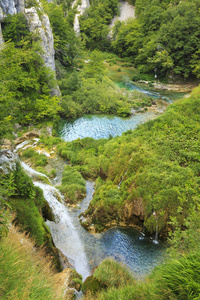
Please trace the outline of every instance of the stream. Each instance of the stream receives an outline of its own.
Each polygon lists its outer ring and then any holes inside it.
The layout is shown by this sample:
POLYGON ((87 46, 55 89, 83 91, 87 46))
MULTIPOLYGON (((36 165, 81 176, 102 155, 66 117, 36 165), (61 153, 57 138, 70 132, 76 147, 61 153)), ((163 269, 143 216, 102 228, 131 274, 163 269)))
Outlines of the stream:
MULTIPOLYGON (((126 131, 135 129, 139 125, 155 118, 161 113, 163 113, 163 106, 159 107, 154 111, 148 110, 144 112, 134 114, 129 117, 124 118, 112 115, 97 115, 87 114, 77 119, 68 121, 64 120, 59 121, 57 133, 64 141, 72 141, 78 138, 82 138, 91 137, 95 139, 107 138, 119 136, 126 131)), ((136 90, 147 95, 152 97, 156 102, 159 98, 169 104, 175 100, 183 97, 186 93, 165 92, 163 91, 159 93, 154 91, 149 90, 145 88, 137 86, 132 83, 123 82, 120 86, 126 87, 131 90, 136 90)))
POLYGON ((110 229, 103 233, 93 234, 86 231, 81 225, 79 219, 79 215, 87 209, 92 198, 94 190, 94 182, 90 181, 86 181, 86 197, 79 204, 77 208, 71 208, 66 206, 62 200, 62 196, 56 188, 49 184, 41 183, 38 178, 42 176, 46 177, 46 175, 36 171, 23 162, 20 162, 23 168, 33 180, 34 185, 39 187, 43 190, 44 196, 52 210, 55 218, 55 222, 47 220, 46 223, 49 228, 56 247, 67 257, 69 262, 83 278, 83 281, 92 274, 92 270, 101 263, 102 260, 108 257, 111 257, 129 267, 136 277, 140 278, 146 275, 152 270, 154 266, 161 262, 163 259, 166 248, 161 242, 155 244, 153 239, 148 238, 138 231, 132 228, 126 227, 117 227, 110 229))
MULTIPOLYGON (((55 216, 55 222, 47 220, 46 223, 50 230, 56 247, 68 258, 69 262, 83 278, 83 281, 91 274, 93 269, 100 264, 104 258, 111 257, 118 261, 123 263, 133 272, 135 277, 141 278, 149 274, 152 269, 163 260, 166 248, 156 237, 152 238, 147 238, 140 232, 133 228, 120 226, 112 228, 103 233, 93 234, 89 233, 81 226, 79 216, 83 212, 88 208, 89 204, 92 199, 94 190, 94 182, 86 180, 86 198, 79 203, 76 208, 69 207, 64 203, 61 195, 57 189, 53 186, 60 183, 64 166, 67 162, 58 157, 49 157, 49 164, 56 168, 57 173, 57 177, 48 184, 41 183, 40 177, 45 175, 32 169, 32 168, 22 162, 22 166, 28 174, 32 177, 34 184, 42 189, 45 197, 55 216)), ((136 128, 140 124, 156 117, 155 113, 151 111, 136 114, 128 118, 122 118, 114 116, 90 115, 86 115, 76 120, 70 122, 62 121, 59 128, 59 133, 62 139, 66 141, 70 141, 89 136, 97 139, 120 135, 125 131, 136 128)), ((22 147, 28 147, 25 143, 22 147)))

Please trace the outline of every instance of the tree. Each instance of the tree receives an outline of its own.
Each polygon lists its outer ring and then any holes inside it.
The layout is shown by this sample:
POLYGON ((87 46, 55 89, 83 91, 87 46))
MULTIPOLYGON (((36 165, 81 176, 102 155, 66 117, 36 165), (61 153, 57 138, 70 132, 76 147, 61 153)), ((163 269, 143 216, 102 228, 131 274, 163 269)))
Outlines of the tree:
POLYGON ((55 84, 55 80, 51 72, 44 64, 41 54, 41 48, 38 43, 33 42, 31 47, 29 41, 22 41, 16 49, 14 44, 10 42, 4 43, 0 48, 0 90, 4 92, 0 95, 0 103, 1 107, 0 116, 0 121, 3 123, 8 120, 25 124, 46 118, 50 118, 54 115, 54 111, 59 111, 58 100, 50 97, 50 88, 55 84), (48 105, 51 106, 51 113, 47 117, 46 112, 50 112, 47 108, 48 105), (45 108, 43 101, 45 98, 45 108), (44 111, 42 112, 42 106, 44 111))

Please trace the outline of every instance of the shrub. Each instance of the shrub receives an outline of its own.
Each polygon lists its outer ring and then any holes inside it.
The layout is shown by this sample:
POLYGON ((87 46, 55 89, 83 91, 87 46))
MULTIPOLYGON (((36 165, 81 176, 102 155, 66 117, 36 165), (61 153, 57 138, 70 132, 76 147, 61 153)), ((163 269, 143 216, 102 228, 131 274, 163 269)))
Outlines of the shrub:
POLYGON ((65 197, 65 201, 71 203, 77 203, 77 201, 81 199, 86 195, 86 191, 85 182, 80 173, 74 168, 69 166, 65 166, 63 173, 61 186, 58 187, 61 192, 64 196, 65 197))

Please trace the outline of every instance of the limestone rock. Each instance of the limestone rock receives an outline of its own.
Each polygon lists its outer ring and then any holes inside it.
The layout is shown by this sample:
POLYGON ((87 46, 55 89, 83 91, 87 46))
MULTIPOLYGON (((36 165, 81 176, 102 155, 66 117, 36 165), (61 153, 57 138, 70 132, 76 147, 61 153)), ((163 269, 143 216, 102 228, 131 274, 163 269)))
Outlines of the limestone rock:
POLYGON ((14 142, 15 146, 16 146, 27 140, 33 139, 35 138, 39 138, 41 134, 39 130, 34 130, 26 132, 23 136, 17 138, 17 140, 16 138, 14 142))
MULTIPOLYGON (((80 33, 79 16, 81 16, 90 5, 89 0, 81 0, 80 6, 79 4, 77 8, 78 13, 75 15, 74 24, 74 30, 78 36, 80 33)), ((73 7, 79 3, 79 1, 75 0, 72 5, 72 7, 73 7)))
MULTIPOLYGON (((38 13, 35 7, 33 7, 25 9, 25 16, 29 24, 29 28, 31 32, 38 34, 38 36, 41 42, 41 46, 43 50, 42 57, 46 66, 50 68, 54 73, 55 76, 55 61, 54 57, 55 53, 54 46, 54 42, 52 30, 50 24, 49 17, 46 15, 41 7, 40 3, 38 0, 39 6, 38 10, 39 9, 42 13, 38 15, 38 13)), ((51 88, 51 96, 55 96, 54 95, 58 96, 61 94, 58 86, 56 86, 51 88)))
POLYGON ((59 256, 62 268, 64 269, 68 268, 72 269, 74 268, 72 264, 70 263, 67 257, 63 254, 61 250, 58 249, 59 256))
MULTIPOLYGON (((41 41, 41 45, 43 50, 42 57, 46 66, 49 67, 55 74, 55 63, 54 56, 55 52, 54 47, 54 42, 52 30, 50 24, 49 18, 44 12, 39 1, 37 0, 37 8, 40 12, 39 16, 35 7, 25 9, 25 5, 24 0, 0 0, 0 23, 7 14, 13 15, 17 13, 24 12, 27 20, 29 24, 30 31, 36 33, 41 41)), ((58 96, 61 94, 58 86, 52 87, 51 92, 52 96, 56 95, 58 96)), ((1 30, 1 22, 0 24, 0 44, 4 43, 3 42, 3 38, 1 30)))
POLYGON ((16 168, 16 164, 18 159, 18 155, 10 150, 5 149, 0 151, 0 172, 2 172, 4 174, 10 173, 10 171, 14 171, 16 168))
POLYGON ((13 145, 12 146, 12 142, 10 140, 6 139, 2 139, 1 142, 2 145, 1 146, 2 149, 6 149, 11 150, 13 145))
POLYGON ((4 15, 3 11, 1 7, 1 4, 0 7, 0 23, 3 19, 4 15))
MULTIPOLYGON (((2 10, 3 14, 7 15, 9 14, 13 15, 14 14, 19 13, 24 11, 24 0, 0 0, 0 6, 2 10)), ((1 11, 0 13, 0 21, 1 19, 1 11)))
POLYGON ((54 50, 54 43, 52 31, 48 17, 43 11, 40 18, 35 7, 30 7, 32 8, 25 9, 25 16, 29 24, 30 31, 33 32, 37 33, 39 36, 41 41, 41 45, 44 51, 42 55, 43 58, 46 66, 50 67, 52 71, 55 71, 54 50))
POLYGON ((128 220, 136 217, 139 219, 137 220, 143 221, 144 219, 145 210, 144 207, 143 203, 142 198, 137 198, 139 199, 134 199, 134 201, 126 203, 125 206, 124 211, 124 215, 125 219, 129 219, 128 220))

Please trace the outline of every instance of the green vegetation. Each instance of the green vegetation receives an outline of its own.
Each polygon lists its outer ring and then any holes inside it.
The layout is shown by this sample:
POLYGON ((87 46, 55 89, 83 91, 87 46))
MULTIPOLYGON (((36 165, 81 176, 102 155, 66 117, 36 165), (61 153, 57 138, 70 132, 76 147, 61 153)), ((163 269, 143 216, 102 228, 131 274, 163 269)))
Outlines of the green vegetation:
MULTIPOLYGON (((134 108, 147 106, 151 106, 151 98, 135 91, 129 91, 125 88, 117 87, 112 80, 119 82, 124 81, 123 76, 136 73, 130 71, 131 67, 123 67, 122 71, 120 76, 113 76, 113 69, 115 75, 116 73, 115 68, 111 68, 104 60, 105 56, 102 52, 94 51, 89 55, 89 59, 85 61, 84 65, 79 72, 74 71, 67 77, 61 78, 59 85, 63 96, 61 103, 62 109, 61 115, 65 118, 76 118, 85 113, 108 114, 114 114, 123 117, 129 116, 131 112, 130 108, 134 108)), ((129 77, 127 80, 130 81, 129 77)))
POLYGON ((94 279, 99 278, 98 285, 95 291, 91 288, 94 286, 88 286, 88 290, 85 299, 93 299, 102 300, 106 299, 113 300, 152 299, 152 300, 179 299, 198 299, 200 291, 199 277, 200 273, 200 256, 198 252, 194 252, 177 259, 170 259, 165 263, 155 268, 151 275, 146 278, 145 281, 134 281, 134 278, 129 275, 127 276, 127 271, 119 266, 118 269, 121 270, 116 272, 116 268, 111 267, 111 262, 106 260, 98 267, 94 274, 94 279), (118 276, 120 273, 123 277, 128 279, 121 282, 118 276), (103 282, 108 284, 103 286, 103 282), (118 277, 117 281, 114 280, 118 277))
POLYGON ((44 166, 46 165, 48 160, 46 155, 42 154, 40 154, 32 149, 27 149, 23 152, 22 156, 23 158, 28 159, 31 161, 31 162, 35 167, 40 166, 44 166))
POLYGON ((27 21, 22 14, 11 16, 5 18, 2 26, 5 43, 0 46, 0 84, 1 96, 0 100, 1 105, 0 122, 0 137, 5 136, 6 132, 11 132, 14 123, 27 124, 40 122, 44 120, 55 119, 57 118, 60 108, 58 104, 60 100, 56 97, 51 97, 50 93, 52 87, 57 86, 54 77, 48 68, 44 66, 43 60, 41 56, 42 51, 38 37, 29 32, 27 21))
POLYGON ((58 187, 62 194, 64 195, 65 201, 71 204, 77 203, 77 201, 85 197, 86 193, 85 181, 79 172, 74 168, 69 166, 65 166, 63 173, 61 186, 58 187))
POLYGON ((170 106, 162 116, 145 124, 140 126, 135 131, 129 131, 114 139, 108 140, 93 140, 89 138, 74 141, 70 143, 62 143, 57 147, 60 154, 71 161, 72 165, 77 165, 77 169, 85 176, 93 178, 100 176, 97 181, 95 194, 86 214, 91 217, 91 222, 95 224, 97 229, 101 228, 111 221, 115 221, 126 220, 127 223, 137 216, 143 221, 147 230, 151 233, 155 232, 157 222, 159 231, 161 235, 166 235, 172 226, 167 223, 172 219, 177 222, 180 227, 183 226, 186 219, 194 208, 198 209, 199 199, 199 181, 200 163, 198 150, 199 144, 199 133, 200 129, 199 122, 199 110, 200 88, 196 88, 193 92, 190 98, 179 101, 170 106), (126 213, 126 207, 130 207, 132 212, 129 216, 126 213), (117 187, 122 179, 120 188, 117 187), (140 207, 139 212, 135 207, 140 207))
POLYGON ((118 2, 109 0, 105 0, 100 3, 97 1, 92 1, 90 6, 80 18, 81 36, 86 45, 87 49, 96 49, 104 51, 112 51, 122 57, 126 58, 137 67, 141 74, 138 78, 147 80, 147 76, 142 74, 149 73, 148 80, 154 80, 155 68, 159 79, 169 78, 175 80, 184 78, 199 77, 199 33, 200 23, 199 2, 195 0, 191 1, 161 1, 153 0, 143 1, 145 0, 129 1, 135 4, 136 14, 136 18, 130 19, 126 22, 117 21, 112 31, 112 38, 107 37, 110 29, 108 26, 112 20, 113 16, 117 14, 118 7, 118 2))
POLYGON ((55 55, 56 60, 58 61, 57 66, 57 73, 62 70, 61 66, 65 67, 74 66, 79 55, 80 55, 80 51, 81 45, 80 41, 77 37, 73 29, 74 12, 69 6, 67 19, 65 16, 66 14, 64 5, 58 5, 55 3, 49 3, 45 5, 45 10, 48 14, 53 32, 54 37, 55 55), (61 65, 59 68, 59 62, 61 65))
POLYGON ((0 246, 0 293, 1 299, 8 299, 12 300, 27 299, 64 299, 58 295, 57 287, 53 278, 54 273, 50 266, 50 259, 46 258, 44 253, 37 251, 33 251, 34 243, 22 234, 18 233, 12 228, 9 233, 8 237, 1 239, 0 246))
POLYGON ((119 288, 124 286, 125 285, 130 285, 135 283, 136 282, 133 277, 130 273, 128 269, 120 263, 117 262, 112 259, 105 259, 98 267, 95 271, 93 275, 87 278, 83 285, 83 291, 86 296, 90 299, 90 295, 93 295, 100 291, 104 291, 108 289, 115 288, 119 288))
MULTIPOLYGON (((6 17, 1 25, 5 43, 0 46, 0 139, 12 134, 14 125, 28 126, 49 121, 55 124, 60 116, 67 118, 75 118, 85 113, 116 114, 123 117, 129 115, 131 108, 146 107, 151 105, 151 99, 136 92, 131 92, 121 85, 122 81, 154 80, 156 71, 158 78, 184 79, 197 79, 200 75, 199 59, 200 7, 199 1, 149 0, 130 0, 136 7, 137 18, 124 22, 117 22, 114 28, 112 38, 108 38, 108 26, 113 17, 118 11, 118 0, 92 1, 90 8, 80 17, 81 35, 79 39, 73 31, 73 22, 77 7, 71 8, 71 1, 60 0, 55 3, 44 3, 45 10, 49 16, 54 36, 56 56, 56 73, 62 97, 51 96, 51 89, 57 85, 54 75, 44 65, 40 43, 37 34, 30 34, 26 18, 21 14, 6 17), (83 49, 93 50, 89 53, 84 53, 83 49), (103 53, 99 51, 112 51, 116 53, 103 53)), ((58 154, 69 160, 72 166, 65 166, 60 190, 64 195, 67 202, 74 204, 85 195, 85 178, 96 179, 96 190, 92 201, 84 216, 88 218, 86 227, 92 224, 99 231, 121 222, 145 227, 147 233, 154 234, 157 228, 161 237, 170 236, 171 246, 170 253, 173 258, 155 269, 153 273, 142 282, 137 282, 122 265, 110 260, 105 260, 83 286, 87 299, 182 299, 198 299, 200 293, 199 276, 200 258, 199 254, 200 208, 200 157, 199 153, 200 141, 200 88, 196 88, 190 98, 179 101, 170 106, 162 116, 116 138, 96 140, 88 138, 65 143, 58 138, 41 136, 40 143, 51 149, 57 145, 58 154)), ((0 174, 0 295, 1 299, 58 299, 51 282, 47 283, 47 275, 43 273, 37 260, 29 259, 29 253, 23 250, 7 237, 11 211, 15 214, 14 219, 20 229, 30 234, 37 246, 46 246, 49 253, 53 254, 56 265, 57 253, 52 243, 50 233, 42 218, 54 219, 40 189, 35 187, 30 179, 17 164, 17 169, 9 174, 0 174)), ((23 158, 28 160, 43 173, 48 157, 37 153, 31 148, 23 152, 23 158)), ((26 3, 27 7, 38 5, 35 0, 31 0, 26 3)), ((56 169, 49 171, 51 177, 56 176, 56 169)))
POLYGON ((0 176, 1 180, 0 195, 1 193, 1 219, 0 228, 1 236, 5 235, 8 231, 8 224, 10 213, 11 212, 15 214, 15 221, 21 229, 30 234, 35 240, 36 246, 46 245, 49 253, 53 254, 54 258, 54 263, 59 268, 58 260, 57 262, 56 258, 57 254, 55 249, 52 243, 52 240, 48 229, 45 224, 42 216, 46 217, 48 214, 48 218, 52 220, 53 218, 51 213, 45 200, 41 189, 34 186, 31 180, 28 175, 26 175, 18 163, 16 170, 5 175, 1 174, 0 176))
POLYGON ((151 0, 145 1, 141 0, 137 0, 135 4, 137 18, 130 20, 127 23, 118 21, 115 25, 112 46, 114 52, 123 57, 132 57, 131 62, 143 73, 155 74, 155 67, 159 78, 170 76, 175 79, 180 78, 188 78, 192 76, 199 76, 199 40, 198 42, 200 16, 199 11, 199 1, 163 1, 151 0))
POLYGON ((98 267, 95 271, 94 273, 94 277, 96 278, 102 283, 108 287, 106 288, 114 287, 119 288, 120 286, 133 284, 135 281, 132 274, 130 274, 129 270, 124 266, 120 263, 117 262, 112 259, 105 259, 98 267))
POLYGON ((45 201, 42 193, 40 189, 35 187, 32 182, 28 175, 27 176, 18 164, 17 169, 13 173, 13 181, 12 186, 15 187, 15 193, 10 197, 9 202, 12 209, 16 214, 15 220, 23 229, 31 234, 35 239, 37 244, 41 245, 45 243, 46 235, 47 230, 42 217, 39 213, 42 213, 42 209, 45 205, 45 201))
POLYGON ((96 0, 94 0, 90 3, 91 5, 80 18, 80 25, 82 37, 86 44, 86 47, 91 50, 96 49, 100 50, 105 51, 109 49, 110 43, 109 39, 107 38, 109 31, 108 25, 111 21, 114 16, 118 13, 118 0, 104 0, 100 2, 96 0))

